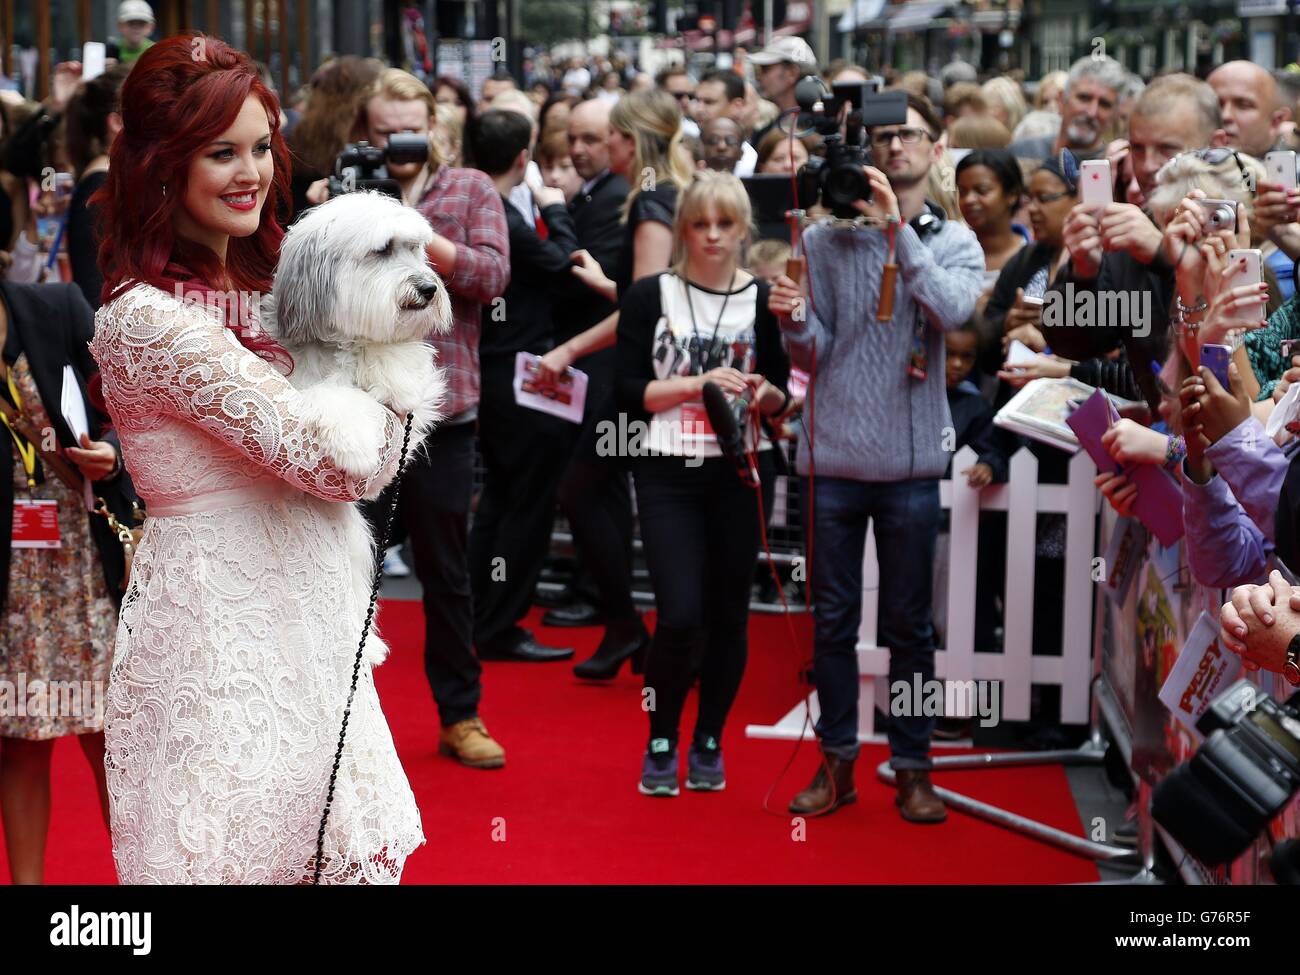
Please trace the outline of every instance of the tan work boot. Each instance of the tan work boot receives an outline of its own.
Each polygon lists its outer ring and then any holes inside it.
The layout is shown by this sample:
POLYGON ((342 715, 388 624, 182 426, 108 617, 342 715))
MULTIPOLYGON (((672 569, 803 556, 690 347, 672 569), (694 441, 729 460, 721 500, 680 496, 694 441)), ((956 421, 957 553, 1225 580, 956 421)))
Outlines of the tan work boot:
POLYGON ((933 790, 928 771, 917 769, 901 769, 896 771, 897 794, 894 800, 905 820, 916 823, 938 823, 946 820, 946 808, 943 802, 933 790))
POLYGON ((505 751, 488 733, 481 718, 473 717, 456 723, 441 730, 438 749, 439 754, 455 758, 463 764, 471 768, 491 769, 503 767, 505 763, 505 751))

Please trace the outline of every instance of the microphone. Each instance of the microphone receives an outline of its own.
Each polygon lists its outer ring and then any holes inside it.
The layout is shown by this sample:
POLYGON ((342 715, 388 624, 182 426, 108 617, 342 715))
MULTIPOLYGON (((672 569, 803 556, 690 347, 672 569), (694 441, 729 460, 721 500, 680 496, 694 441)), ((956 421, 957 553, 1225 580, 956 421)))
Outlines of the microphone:
POLYGON ((731 462, 742 481, 752 487, 757 486, 758 478, 750 463, 745 451, 744 436, 753 393, 752 387, 747 386, 744 392, 733 402, 729 402, 721 387, 711 381, 705 381, 702 393, 703 403, 723 456, 731 462))

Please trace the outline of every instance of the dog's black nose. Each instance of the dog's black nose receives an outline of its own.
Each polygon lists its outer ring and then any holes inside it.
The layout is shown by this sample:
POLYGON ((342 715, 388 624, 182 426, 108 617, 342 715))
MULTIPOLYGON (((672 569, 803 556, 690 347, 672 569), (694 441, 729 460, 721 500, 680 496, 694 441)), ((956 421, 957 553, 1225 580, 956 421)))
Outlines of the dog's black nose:
POLYGON ((429 285, 418 286, 416 290, 425 301, 431 301, 436 296, 438 289, 436 284, 427 284, 429 285))

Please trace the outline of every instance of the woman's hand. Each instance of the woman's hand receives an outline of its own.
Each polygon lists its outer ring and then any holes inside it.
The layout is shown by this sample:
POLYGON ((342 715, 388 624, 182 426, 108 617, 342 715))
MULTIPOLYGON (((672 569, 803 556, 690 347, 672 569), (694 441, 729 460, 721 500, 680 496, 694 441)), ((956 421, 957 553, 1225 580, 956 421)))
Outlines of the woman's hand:
POLYGON ((1008 350, 1011 340, 1017 340, 1032 350, 1041 353, 1047 348, 1046 340, 1039 329, 1032 325, 1023 325, 1013 330, 1005 333, 1003 340, 1003 351, 1008 350))
POLYGON ((1292 357, 1291 361, 1292 365, 1283 374, 1275 386, 1272 396, 1274 404, 1278 403, 1285 395, 1291 385, 1300 381, 1300 355, 1292 357))
POLYGON ((1133 463, 1164 464, 1168 446, 1168 437, 1126 418, 1120 418, 1102 437, 1102 444, 1113 458, 1121 464, 1126 465, 1133 463))
POLYGON ((571 269, 572 273, 590 288, 611 297, 616 295, 617 285, 604 272, 602 267, 596 259, 584 248, 573 252, 569 257, 575 262, 571 269))
POLYGON ((1261 586, 1248 585, 1235 588, 1231 600, 1222 607, 1220 615, 1220 641, 1226 648, 1243 657, 1243 665, 1250 670, 1264 669, 1275 672, 1281 672, 1287 660, 1287 649, 1293 637, 1300 632, 1300 592, 1290 585, 1277 570, 1270 574, 1268 584, 1261 586))
POLYGON ((1210 370, 1202 365, 1197 375, 1185 380, 1182 392, 1184 431, 1188 433, 1200 433, 1211 446, 1250 416, 1250 402, 1244 391, 1235 362, 1229 361, 1230 390, 1225 390, 1210 370))
POLYGON ((541 357, 538 363, 536 373, 537 381, 544 385, 556 385, 575 359, 566 344, 562 344, 541 357))
POLYGON ((732 395, 741 395, 751 384, 749 376, 731 367, 718 367, 696 377, 696 393, 702 395, 705 382, 712 382, 719 386, 725 393, 732 395))
POLYGON ((1175 268, 1178 291, 1185 304, 1192 305, 1201 292, 1205 270, 1199 244, 1205 229, 1204 209, 1195 202, 1206 195, 1203 190, 1194 189, 1178 205, 1165 228, 1161 245, 1168 263, 1175 268))
POLYGON ((83 433, 80 437, 81 448, 70 447, 65 449, 66 454, 76 465, 87 480, 98 481, 110 475, 117 465, 117 454, 113 444, 102 441, 91 441, 88 435, 83 433))
POLYGON ((1025 326, 1032 327, 1037 330, 1042 321, 1043 309, 1042 303, 1025 303, 1024 298, 1024 288, 1017 288, 1014 302, 1007 310, 1003 324, 1005 334, 1009 334, 1025 326))
POLYGON ((1240 271, 1246 264, 1245 257, 1230 262, 1226 256, 1231 243, 1224 232, 1214 235, 1199 246, 1204 269, 1202 290, 1209 307, 1200 325, 1198 341, 1202 344, 1221 344, 1229 331, 1241 328, 1257 328, 1268 324, 1262 319, 1249 320, 1243 316, 1243 310, 1268 301, 1268 287, 1265 281, 1229 288, 1227 283, 1231 275, 1240 271))
POLYGON ((1064 224, 1063 235, 1065 246, 1071 257, 1073 275, 1082 280, 1094 279, 1098 274, 1103 254, 1103 246, 1097 215, 1082 204, 1078 204, 1071 211, 1064 224))
POLYGON ((1100 490, 1114 509, 1123 517, 1131 517, 1137 493, 1137 485, 1129 481, 1123 473, 1103 472, 1098 474, 1094 480, 1095 486, 1100 490))
POLYGON ((1013 386, 1020 387, 1035 379, 1042 378, 1064 378, 1070 375, 1071 361, 1059 357, 1039 354, 1032 362, 1027 360, 1016 364, 1005 363, 996 375, 1013 386))

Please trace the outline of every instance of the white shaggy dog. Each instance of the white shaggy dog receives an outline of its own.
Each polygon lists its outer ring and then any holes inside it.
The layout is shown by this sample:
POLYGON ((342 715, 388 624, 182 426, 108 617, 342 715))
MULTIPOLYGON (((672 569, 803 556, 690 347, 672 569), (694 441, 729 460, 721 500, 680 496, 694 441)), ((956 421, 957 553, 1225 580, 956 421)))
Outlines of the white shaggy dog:
MULTIPOLYGON (((378 192, 341 195, 309 211, 286 232, 271 294, 262 300, 261 323, 293 357, 295 366, 288 380, 303 392, 307 421, 341 469, 356 476, 370 471, 383 446, 384 408, 414 414, 407 463, 438 416, 446 386, 427 336, 451 330, 451 306, 442 282, 428 265, 425 249, 432 239, 432 229, 419 213, 378 192)), ((353 583, 361 614, 365 611, 374 577, 375 543, 356 505, 330 505, 343 521, 353 568, 353 583)), ((377 665, 388 651, 374 628, 367 642, 366 658, 377 665)))

